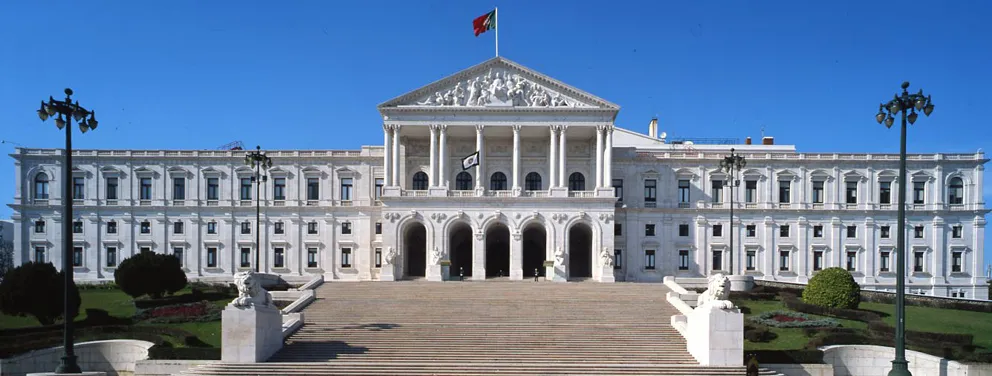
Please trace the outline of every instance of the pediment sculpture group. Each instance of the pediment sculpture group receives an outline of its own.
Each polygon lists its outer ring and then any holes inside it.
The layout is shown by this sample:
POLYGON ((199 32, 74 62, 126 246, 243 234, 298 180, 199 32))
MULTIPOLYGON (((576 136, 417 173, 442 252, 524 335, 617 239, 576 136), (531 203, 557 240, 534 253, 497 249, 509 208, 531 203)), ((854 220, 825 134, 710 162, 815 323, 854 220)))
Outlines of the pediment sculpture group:
POLYGON ((445 91, 438 91, 427 96, 425 100, 416 104, 427 106, 485 106, 491 104, 509 104, 515 106, 542 107, 576 107, 578 103, 561 95, 524 78, 518 74, 513 74, 490 69, 488 73, 463 81, 458 82, 455 87, 445 91))

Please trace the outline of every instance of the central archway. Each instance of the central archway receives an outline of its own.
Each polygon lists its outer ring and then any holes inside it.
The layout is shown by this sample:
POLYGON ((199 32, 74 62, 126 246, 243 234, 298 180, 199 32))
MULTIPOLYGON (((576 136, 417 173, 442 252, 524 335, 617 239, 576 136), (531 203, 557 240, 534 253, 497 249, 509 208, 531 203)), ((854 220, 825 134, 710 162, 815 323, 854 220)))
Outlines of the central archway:
POLYGON ((496 277, 501 275, 505 277, 509 277, 510 259, 510 235, 508 227, 502 223, 498 223, 491 226, 486 232, 485 237, 486 277, 496 277))
POLYGON ((466 223, 462 222, 453 225, 449 233, 448 251, 450 256, 451 264, 449 271, 449 277, 453 279, 458 278, 461 271, 466 278, 472 276, 473 264, 473 251, 472 228, 466 223))
POLYGON ((568 248, 569 255, 568 270, 569 278, 592 278, 592 229, 586 224, 582 223, 578 223, 570 228, 568 235, 569 239, 568 248))
POLYGON ((537 222, 526 227, 522 234, 523 254, 522 264, 523 272, 523 276, 533 278, 536 268, 538 276, 545 276, 545 270, 544 263, 546 259, 546 231, 544 227, 537 222))
POLYGON ((403 257, 405 260, 405 275, 409 278, 425 277, 426 265, 426 243, 427 239, 425 226, 420 222, 409 224, 406 228, 404 235, 404 242, 403 257))

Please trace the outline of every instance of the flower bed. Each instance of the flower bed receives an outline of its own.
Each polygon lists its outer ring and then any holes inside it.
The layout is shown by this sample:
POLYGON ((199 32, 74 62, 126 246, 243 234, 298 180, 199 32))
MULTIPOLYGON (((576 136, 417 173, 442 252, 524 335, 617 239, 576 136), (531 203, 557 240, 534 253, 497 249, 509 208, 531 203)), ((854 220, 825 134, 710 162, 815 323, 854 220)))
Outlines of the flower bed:
POLYGON ((835 320, 829 319, 815 319, 803 313, 788 311, 780 311, 771 311, 763 313, 750 319, 754 323, 781 328, 816 328, 837 327, 841 324, 835 320))
POLYGON ((169 305, 145 309, 138 309, 133 317, 135 321, 154 323, 189 322, 198 322, 219 320, 221 310, 208 301, 199 301, 201 302, 169 305))

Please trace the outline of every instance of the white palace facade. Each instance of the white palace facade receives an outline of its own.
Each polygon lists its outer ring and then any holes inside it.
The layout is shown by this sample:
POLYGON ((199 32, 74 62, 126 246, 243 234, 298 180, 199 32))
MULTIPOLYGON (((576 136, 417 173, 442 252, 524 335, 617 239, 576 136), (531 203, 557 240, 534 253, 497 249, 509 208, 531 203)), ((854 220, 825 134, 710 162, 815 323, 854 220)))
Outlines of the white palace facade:
POLYGON ((260 270, 298 281, 322 274, 327 281, 393 280, 413 278, 482 280, 497 277, 519 280, 538 276, 547 280, 661 281, 664 276, 702 277, 718 272, 753 275, 757 279, 802 283, 827 266, 847 268, 865 288, 892 291, 895 284, 896 207, 898 189, 907 190, 907 288, 910 293, 988 299, 983 269, 985 206, 981 195, 985 154, 909 154, 907 186, 898 185, 898 155, 886 154, 797 153, 794 146, 774 144, 773 140, 733 145, 677 144, 658 137, 654 121, 646 135, 614 125, 619 106, 500 57, 494 58, 379 105, 384 133, 383 145, 350 150, 269 150, 273 162, 257 198, 243 150, 75 150, 71 182, 63 181, 62 149, 18 148, 13 155, 16 168, 14 204, 15 262, 46 261, 62 266, 61 226, 62 185, 72 184, 74 212, 72 257, 77 280, 111 280, 120 261, 142 250, 178 255, 190 279, 226 280, 236 272, 255 267, 256 230, 261 238, 260 270), (720 163, 732 147, 748 161, 734 195, 734 221, 729 221, 730 194, 720 163), (480 164, 463 170, 462 159, 479 151, 480 164), (256 223, 256 202, 260 198, 260 223, 256 223))

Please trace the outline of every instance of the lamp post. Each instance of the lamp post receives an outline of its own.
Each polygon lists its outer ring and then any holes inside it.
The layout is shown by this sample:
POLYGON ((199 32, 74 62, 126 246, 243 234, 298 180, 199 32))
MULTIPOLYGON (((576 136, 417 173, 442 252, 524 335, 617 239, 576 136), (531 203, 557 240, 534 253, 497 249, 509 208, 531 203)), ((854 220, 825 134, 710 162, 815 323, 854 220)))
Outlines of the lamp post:
POLYGON ((722 170, 727 172, 729 177, 727 183, 730 190, 730 210, 729 237, 730 243, 729 259, 730 261, 729 274, 734 274, 734 246, 733 239, 734 229, 733 222, 734 200, 734 189, 739 186, 740 181, 737 177, 737 173, 746 166, 746 160, 743 156, 735 154, 735 149, 731 148, 731 154, 723 159, 720 164, 722 170))
POLYGON ((72 164, 71 126, 67 127, 74 119, 78 124, 80 131, 84 133, 97 128, 98 122, 95 118, 95 112, 86 109, 70 99, 73 92, 69 87, 64 90, 66 96, 64 100, 60 101, 50 97, 48 102, 42 101, 41 106, 37 111, 39 118, 44 122, 50 117, 55 118, 55 124, 59 130, 65 129, 65 151, 63 167, 62 202, 62 246, 63 250, 62 261, 62 271, 64 275, 64 310, 63 314, 64 328, 64 355, 54 373, 82 373, 74 355, 73 342, 73 317, 70 313, 70 292, 73 278, 72 249, 73 240, 72 227, 72 209, 73 200, 71 196, 72 164))
POLYGON ((930 115, 934 108, 929 95, 924 96, 922 89, 916 94, 909 94, 907 90, 910 82, 903 82, 901 86, 903 90, 901 96, 897 94, 891 101, 879 105, 879 111, 875 118, 877 122, 889 128, 894 124, 894 116, 901 114, 900 162, 897 228, 898 233, 897 244, 896 317, 897 321, 895 339, 895 358, 892 362, 892 368, 888 374, 890 376, 911 376, 905 356, 905 278, 906 269, 905 258, 905 241, 906 231, 905 227, 906 185, 906 142, 907 120, 911 125, 918 119, 917 111, 923 112, 926 116, 930 115))
POLYGON ((262 175, 261 169, 267 169, 272 167, 272 159, 260 151, 260 146, 256 146, 256 151, 246 153, 245 159, 245 163, 255 169, 255 172, 251 179, 256 186, 256 193, 255 197, 256 205, 256 226, 255 233, 256 237, 255 246, 255 272, 259 274, 260 256, 261 251, 260 246, 260 204, 261 200, 260 193, 260 187, 262 183, 267 182, 267 175, 262 175))

